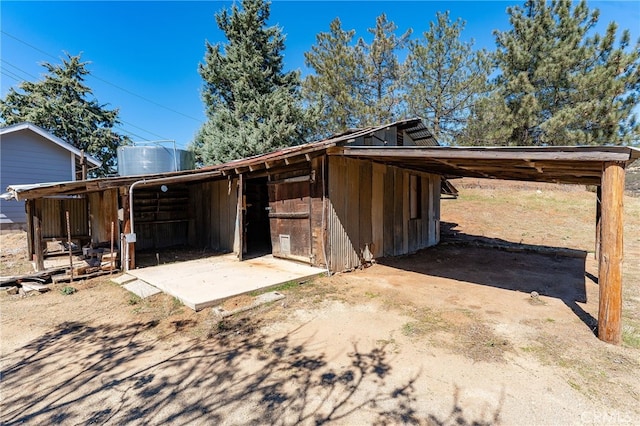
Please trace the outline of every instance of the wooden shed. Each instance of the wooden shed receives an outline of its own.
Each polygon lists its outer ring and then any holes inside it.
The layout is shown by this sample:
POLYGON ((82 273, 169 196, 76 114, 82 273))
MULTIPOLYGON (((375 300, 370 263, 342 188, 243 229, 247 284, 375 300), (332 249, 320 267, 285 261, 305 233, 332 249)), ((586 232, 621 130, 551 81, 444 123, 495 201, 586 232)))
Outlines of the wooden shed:
MULTIPOLYGON (((132 176, 73 182, 8 187, 16 199, 26 199, 31 224, 52 214, 41 200, 50 196, 71 195, 87 199, 87 219, 88 224, 90 244, 100 244, 108 239, 110 224, 115 222, 121 241, 123 268, 135 268, 136 250, 183 246, 235 253, 241 258, 264 254, 300 261, 335 272, 353 269, 380 257, 406 254, 437 244, 440 239, 440 196, 442 180, 447 177, 463 176, 596 185, 601 189, 601 215, 597 220, 601 243, 600 252, 601 313, 599 319, 600 338, 615 343, 620 337, 622 238, 622 200, 625 166, 640 157, 640 151, 626 147, 546 147, 474 148, 440 147, 420 119, 409 119, 381 126, 349 131, 327 139, 202 169, 148 176, 132 176)), ((34 227, 29 227, 29 252, 37 257, 36 242, 41 238, 34 227)))

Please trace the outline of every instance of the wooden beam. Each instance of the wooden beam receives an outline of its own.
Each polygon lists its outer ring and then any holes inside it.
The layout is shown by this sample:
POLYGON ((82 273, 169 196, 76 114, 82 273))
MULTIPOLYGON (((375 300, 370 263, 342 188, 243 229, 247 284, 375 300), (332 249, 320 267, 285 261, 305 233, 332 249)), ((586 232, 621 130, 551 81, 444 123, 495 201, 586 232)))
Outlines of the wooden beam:
POLYGON ((420 146, 410 147, 403 146, 399 147, 391 146, 382 147, 372 146, 347 146, 343 147, 332 147, 327 150, 328 155, 336 155, 371 158, 382 157, 409 158, 456 159, 491 160, 566 161, 625 162, 630 160, 631 152, 629 148, 623 147, 596 147, 599 149, 588 147, 567 147, 550 149, 521 147, 480 148, 442 147, 424 147, 420 146))
POLYGON ((601 237, 601 206, 602 192, 601 185, 596 186, 596 214, 595 223, 596 221, 595 237, 594 258, 598 261, 600 257, 601 237))
POLYGON ((42 242, 42 235, 41 220, 38 214, 33 216, 34 232, 34 259, 37 272, 44 270, 44 259, 42 242))
POLYGON ((25 208, 27 223, 27 241, 28 257, 33 260, 34 248, 33 242, 34 240, 34 236, 33 215, 35 211, 35 200, 30 199, 25 201, 25 208))
POLYGON ((598 338, 608 343, 617 344, 621 342, 622 276, 623 244, 623 206, 625 171, 623 163, 613 162, 607 162, 603 164, 601 212, 601 243, 599 263, 599 301, 598 324, 598 338))

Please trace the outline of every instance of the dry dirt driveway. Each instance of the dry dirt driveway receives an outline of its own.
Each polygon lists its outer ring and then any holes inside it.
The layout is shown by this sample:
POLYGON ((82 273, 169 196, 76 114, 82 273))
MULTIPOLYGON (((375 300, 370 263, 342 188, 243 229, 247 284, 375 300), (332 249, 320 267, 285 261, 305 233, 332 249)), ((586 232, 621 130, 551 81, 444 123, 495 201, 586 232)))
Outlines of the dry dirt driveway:
MULTIPOLYGON (((102 280, 77 284, 79 292, 69 297, 54 291, 31 298, 3 298, 2 303, 2 399, 0 406, 2 424, 319 424, 323 423, 344 424, 637 424, 640 415, 638 404, 639 357, 636 349, 610 346, 597 340, 591 329, 597 309, 597 287, 585 273, 584 259, 446 245, 356 272, 340 275, 284 290, 286 300, 219 324, 205 311, 195 314, 162 294, 149 301, 133 300, 124 289, 102 280), (541 297, 532 300, 529 292, 537 291, 541 297)), ((587 259, 587 273, 594 273, 594 263, 587 259)))

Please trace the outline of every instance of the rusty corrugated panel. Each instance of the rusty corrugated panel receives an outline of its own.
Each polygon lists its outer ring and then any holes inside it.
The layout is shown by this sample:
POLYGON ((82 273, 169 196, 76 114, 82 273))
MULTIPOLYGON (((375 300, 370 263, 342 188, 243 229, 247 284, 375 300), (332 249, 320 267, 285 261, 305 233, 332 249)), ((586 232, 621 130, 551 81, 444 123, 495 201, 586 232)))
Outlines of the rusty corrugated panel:
POLYGON ((41 216, 42 230, 42 234, 43 238, 67 239, 66 217, 65 212, 69 210, 71 234, 72 238, 88 236, 88 223, 87 200, 83 198, 72 198, 64 199, 45 198, 36 200, 36 208, 41 216))

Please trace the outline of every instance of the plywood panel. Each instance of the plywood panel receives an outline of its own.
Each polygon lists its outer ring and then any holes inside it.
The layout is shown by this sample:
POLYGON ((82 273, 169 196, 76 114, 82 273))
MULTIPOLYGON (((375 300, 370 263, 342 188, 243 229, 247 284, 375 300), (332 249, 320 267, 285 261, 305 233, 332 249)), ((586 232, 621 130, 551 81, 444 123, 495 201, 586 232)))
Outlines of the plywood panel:
POLYGON ((86 196, 89 204, 89 218, 91 225, 91 239, 94 244, 102 242, 110 241, 111 224, 113 221, 114 227, 114 237, 116 246, 119 246, 119 221, 117 216, 118 206, 118 198, 117 189, 111 189, 103 191, 91 193, 86 196))

